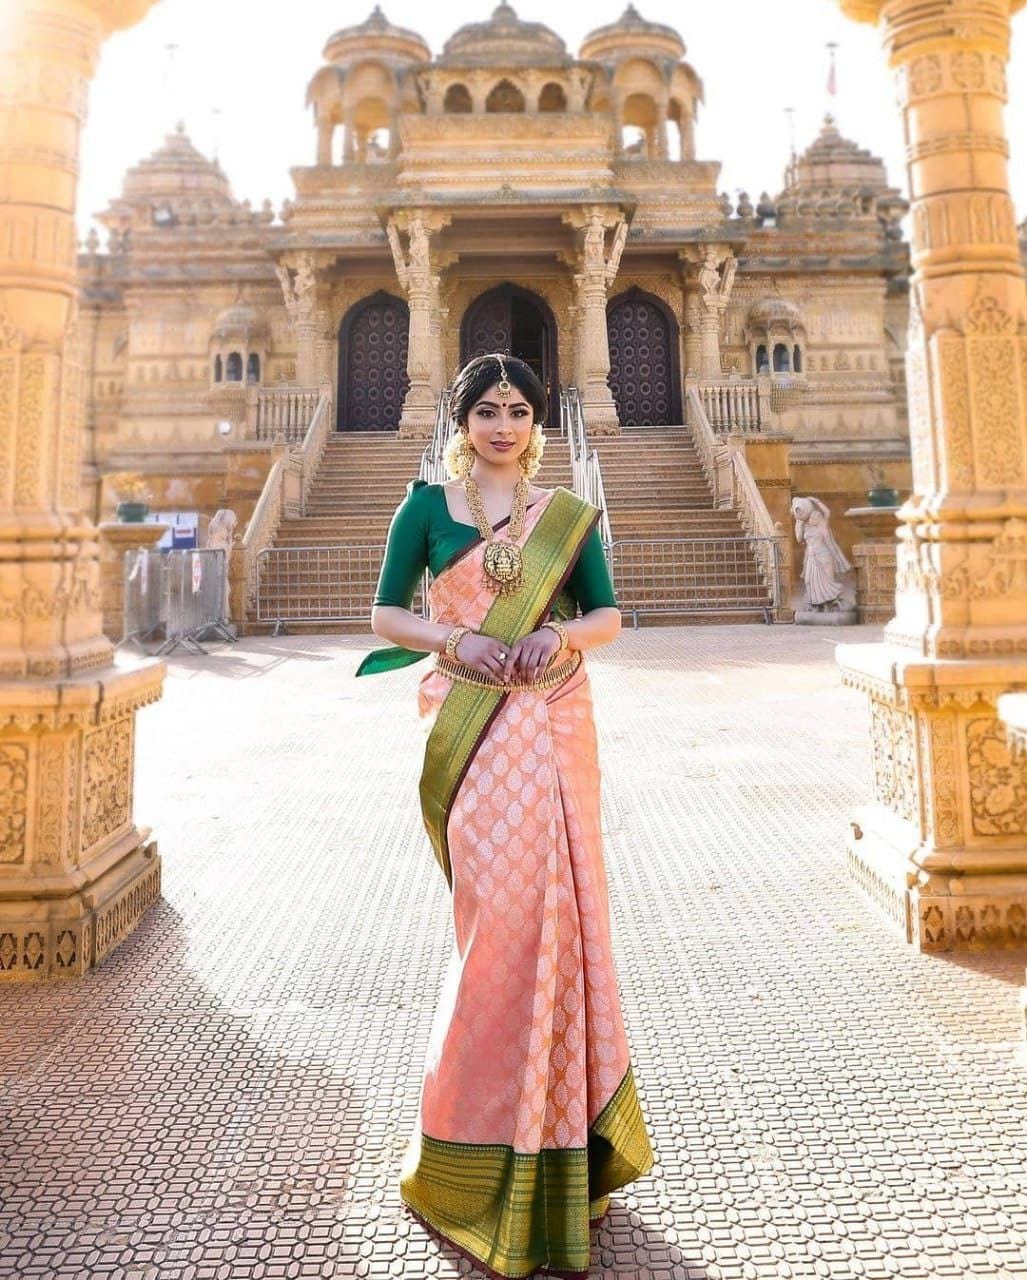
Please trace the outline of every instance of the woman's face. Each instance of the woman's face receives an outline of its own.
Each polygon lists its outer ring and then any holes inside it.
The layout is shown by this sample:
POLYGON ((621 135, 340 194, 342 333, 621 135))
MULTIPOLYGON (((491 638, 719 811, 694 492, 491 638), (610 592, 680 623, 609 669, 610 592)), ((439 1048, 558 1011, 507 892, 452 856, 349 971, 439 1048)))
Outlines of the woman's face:
POLYGON ((494 465, 501 465, 514 462, 527 447, 533 423, 533 409, 523 394, 515 386, 504 399, 500 398, 495 384, 489 386, 467 412, 467 424, 471 443, 482 459, 494 465))

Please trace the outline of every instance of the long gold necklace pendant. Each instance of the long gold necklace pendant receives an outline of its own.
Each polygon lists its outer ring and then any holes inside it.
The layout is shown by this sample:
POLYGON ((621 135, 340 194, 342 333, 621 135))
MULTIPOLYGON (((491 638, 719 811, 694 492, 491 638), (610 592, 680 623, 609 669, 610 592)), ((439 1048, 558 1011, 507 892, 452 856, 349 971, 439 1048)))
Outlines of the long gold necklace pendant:
POLYGON ((518 544, 503 540, 494 540, 486 543, 483 560, 485 583, 503 595, 513 594, 521 587, 523 580, 523 562, 521 548, 518 544))

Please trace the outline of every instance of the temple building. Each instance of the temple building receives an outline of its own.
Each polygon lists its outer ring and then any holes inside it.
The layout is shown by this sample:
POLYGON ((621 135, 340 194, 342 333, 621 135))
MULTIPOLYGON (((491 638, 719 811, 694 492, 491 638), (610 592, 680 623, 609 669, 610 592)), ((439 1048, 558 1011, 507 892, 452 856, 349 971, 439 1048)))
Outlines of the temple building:
POLYGON ((418 33, 392 25, 378 6, 365 21, 332 34, 306 92, 313 120, 309 163, 292 169, 295 193, 278 214, 237 200, 221 167, 195 149, 182 127, 125 176, 122 193, 98 218, 110 235, 105 252, 94 234, 80 257, 83 297, 79 328, 88 382, 86 483, 94 517, 107 516, 113 501, 101 478, 112 470, 139 469, 150 481, 154 507, 236 508, 245 526, 268 468, 275 422, 302 433, 312 404, 328 401, 333 439, 378 431, 386 443, 430 436, 440 392, 463 360, 480 351, 505 348, 529 361, 550 391, 550 426, 557 425, 561 386, 579 389, 587 432, 598 442, 686 424, 692 394, 718 432, 759 434, 787 445, 784 475, 766 479, 786 524, 790 492, 819 494, 831 507, 843 547, 857 536, 842 514, 878 482, 909 489, 909 447, 903 372, 909 258, 900 223, 909 206, 877 158, 842 136, 830 117, 808 149, 788 161, 781 190, 732 199, 719 190, 719 162, 697 158, 697 124, 706 89, 675 29, 645 20, 634 7, 587 35, 575 55, 547 25, 523 20, 504 2, 485 20, 459 27, 435 56, 418 33), (237 483, 241 455, 255 471, 248 490, 237 483))

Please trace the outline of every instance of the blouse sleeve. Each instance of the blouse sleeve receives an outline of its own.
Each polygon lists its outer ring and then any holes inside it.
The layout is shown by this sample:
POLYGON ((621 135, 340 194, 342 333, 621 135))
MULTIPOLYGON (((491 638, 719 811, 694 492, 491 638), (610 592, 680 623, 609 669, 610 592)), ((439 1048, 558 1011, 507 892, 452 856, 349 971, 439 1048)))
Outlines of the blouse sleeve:
POLYGON ((414 480, 408 486, 407 495, 394 513, 389 527, 384 557, 373 601, 373 605, 393 605, 409 609, 419 580, 428 563, 428 505, 425 499, 426 481, 414 480))
POLYGON ((568 587, 581 607, 582 613, 601 607, 618 607, 599 529, 595 526, 589 534, 568 580, 568 587))

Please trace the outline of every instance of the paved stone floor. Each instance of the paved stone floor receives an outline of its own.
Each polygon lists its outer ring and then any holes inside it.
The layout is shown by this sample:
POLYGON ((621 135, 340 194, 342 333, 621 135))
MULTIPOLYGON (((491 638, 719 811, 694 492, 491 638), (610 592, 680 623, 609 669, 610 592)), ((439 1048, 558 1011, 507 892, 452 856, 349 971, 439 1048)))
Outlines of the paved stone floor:
MULTIPOLYGON (((201 657, 173 656, 163 701, 139 715, 136 813, 160 838, 164 898, 103 968, 72 986, 0 990, 0 1277, 249 1280, 294 1277, 448 1277, 471 1270, 400 1211, 396 1188, 397 1163, 414 1118, 423 1051, 449 945, 448 896, 420 825, 415 789, 423 746, 412 696, 422 667, 354 682, 361 637, 252 638, 201 657)), ((682 1278, 1027 1277, 1027 1071, 1019 1000, 1027 955, 920 957, 889 932, 846 878, 842 848, 847 810, 870 791, 866 701, 838 683, 833 644, 879 638, 879 628, 715 627, 630 631, 591 658, 604 775, 605 838, 618 966, 635 1067, 659 1160, 652 1174, 622 1193, 594 1242, 596 1276, 682 1278)))

